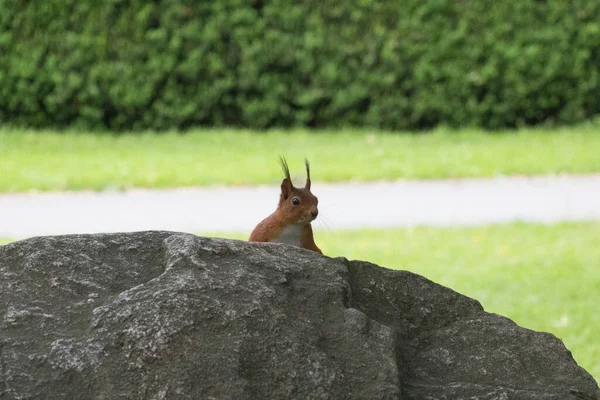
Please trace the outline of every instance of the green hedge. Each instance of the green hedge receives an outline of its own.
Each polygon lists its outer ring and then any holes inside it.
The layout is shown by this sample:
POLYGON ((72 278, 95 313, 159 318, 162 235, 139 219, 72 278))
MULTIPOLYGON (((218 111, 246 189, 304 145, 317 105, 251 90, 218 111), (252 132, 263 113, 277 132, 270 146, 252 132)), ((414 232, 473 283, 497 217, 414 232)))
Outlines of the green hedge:
POLYGON ((547 122, 573 123, 600 113, 600 1, 592 0, 453 1, 449 0, 303 0, 227 0, 184 2, 177 0, 147 1, 97 0, 0 0, 0 121, 34 127, 74 126, 104 129, 161 129, 231 125, 258 128, 281 126, 334 127, 350 125, 395 129, 422 129, 442 123, 454 126, 510 127, 547 122))

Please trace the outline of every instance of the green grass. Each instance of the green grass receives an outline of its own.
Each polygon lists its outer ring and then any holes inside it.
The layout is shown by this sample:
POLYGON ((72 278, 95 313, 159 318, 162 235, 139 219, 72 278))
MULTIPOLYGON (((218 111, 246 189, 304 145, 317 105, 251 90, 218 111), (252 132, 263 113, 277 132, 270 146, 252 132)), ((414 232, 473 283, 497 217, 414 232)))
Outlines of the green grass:
MULTIPOLYGON (((505 315, 522 326, 539 331, 551 332, 563 340, 578 363, 600 381, 600 314, 597 309, 600 302, 600 223, 564 223, 549 226, 541 225, 515 224, 467 228, 428 228, 346 231, 316 231, 315 240, 327 255, 367 260, 389 268, 410 270, 480 301, 487 311, 505 315)), ((224 235, 225 237, 245 239, 246 235, 234 235, 224 235)))
POLYGON ((38 190, 119 189, 133 187, 175 187, 179 186, 277 184, 282 176, 276 158, 283 153, 288 159, 294 176, 303 176, 302 159, 306 156, 312 161, 314 181, 357 181, 475 177, 487 177, 499 175, 578 174, 600 172, 600 124, 590 123, 576 127, 550 130, 534 129, 488 134, 473 130, 456 132, 440 129, 428 134, 398 134, 365 131, 270 131, 265 133, 237 130, 197 130, 184 134, 174 132, 162 134, 144 133, 116 135, 105 133, 70 132, 64 133, 0 129, 0 192, 38 190))

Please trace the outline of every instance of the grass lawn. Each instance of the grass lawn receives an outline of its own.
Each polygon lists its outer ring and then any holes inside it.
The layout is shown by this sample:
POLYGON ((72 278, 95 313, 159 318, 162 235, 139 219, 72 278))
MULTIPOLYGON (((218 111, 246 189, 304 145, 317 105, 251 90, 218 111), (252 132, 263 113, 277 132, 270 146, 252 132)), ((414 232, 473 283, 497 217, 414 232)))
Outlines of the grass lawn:
POLYGON ((540 128, 501 133, 487 134, 475 130, 453 131, 442 129, 426 134, 394 134, 382 132, 340 130, 310 132, 305 130, 257 132, 238 130, 197 130, 184 134, 174 132, 162 134, 143 133, 116 135, 105 133, 32 131, 0 129, 0 192, 38 190, 118 189, 133 187, 172 187, 229 184, 240 185, 279 183, 281 172, 276 160, 280 154, 288 157, 293 175, 303 176, 302 159, 306 156, 312 161, 314 181, 356 181, 474 177, 486 177, 498 175, 530 175, 568 173, 577 174, 600 172, 600 123, 588 123, 577 127, 546 130, 540 128))
MULTIPOLYGON (((512 319, 520 325, 534 330, 551 332, 563 340, 578 363, 600 381, 600 314, 597 309, 600 302, 600 223, 565 223, 548 226, 542 225, 516 224, 466 228, 425 228, 381 230, 335 231, 322 230, 315 233, 315 240, 327 255, 367 260, 389 268, 410 270, 480 301, 487 311, 502 314, 512 319)), ((245 235, 221 235, 241 239, 246 239, 245 235)))

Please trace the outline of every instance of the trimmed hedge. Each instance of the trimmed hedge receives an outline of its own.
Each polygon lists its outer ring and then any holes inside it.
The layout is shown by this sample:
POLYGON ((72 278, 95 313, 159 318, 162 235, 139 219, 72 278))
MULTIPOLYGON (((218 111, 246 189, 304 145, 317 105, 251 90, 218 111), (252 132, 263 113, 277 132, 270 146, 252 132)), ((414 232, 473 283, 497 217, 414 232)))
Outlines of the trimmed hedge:
POLYGON ((547 122, 574 123, 600 113, 600 1, 592 0, 451 1, 447 0, 336 0, 324 1, 258 0, 231 0, 184 2, 177 0, 102 0, 47 0, 36 2, 21 0, 0 0, 0 121, 32 127, 54 127, 73 126, 116 130, 185 128, 200 125, 218 126, 231 125, 258 128, 281 126, 337 127, 348 125, 395 129, 422 129, 442 123, 454 126, 509 127, 547 122))

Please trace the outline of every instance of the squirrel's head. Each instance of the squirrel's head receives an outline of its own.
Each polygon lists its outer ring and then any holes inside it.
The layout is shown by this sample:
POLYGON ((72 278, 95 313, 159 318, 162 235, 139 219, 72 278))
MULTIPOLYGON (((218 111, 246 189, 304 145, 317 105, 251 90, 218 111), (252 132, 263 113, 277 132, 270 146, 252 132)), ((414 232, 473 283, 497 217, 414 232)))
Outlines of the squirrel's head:
POLYGON ((313 221, 318 216, 318 201, 317 197, 313 195, 311 191, 310 169, 308 160, 305 160, 307 179, 304 188, 297 188, 293 186, 288 166, 285 158, 280 157, 280 161, 285 175, 281 185, 281 193, 278 207, 286 223, 291 224, 307 224, 313 221))

